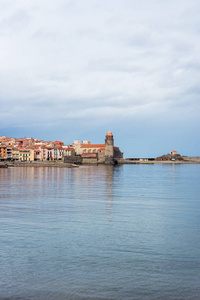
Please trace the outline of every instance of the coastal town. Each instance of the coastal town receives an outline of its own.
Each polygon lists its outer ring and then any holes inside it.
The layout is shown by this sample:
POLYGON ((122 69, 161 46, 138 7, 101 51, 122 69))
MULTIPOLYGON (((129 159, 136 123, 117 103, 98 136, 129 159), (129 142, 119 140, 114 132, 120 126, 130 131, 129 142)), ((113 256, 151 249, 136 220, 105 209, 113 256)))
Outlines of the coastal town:
POLYGON ((36 165, 53 166, 75 166, 83 164, 105 164, 109 165, 120 164, 132 164, 171 163, 200 163, 200 157, 194 157, 182 156, 175 150, 171 150, 168 154, 160 156, 156 158, 124 158, 122 153, 118 146, 114 146, 114 138, 112 132, 108 131, 106 134, 104 143, 93 144, 88 140, 80 141, 75 139, 72 144, 66 145, 61 141, 47 141, 35 139, 30 137, 19 138, 12 138, 4 136, 0 136, 0 166, 10 164, 14 164, 18 166, 27 165, 34 166, 38 163, 40 163, 36 165))
POLYGON ((2 161, 6 160, 7 161, 11 160, 16 161, 42 161, 57 160, 61 160, 64 155, 74 155, 74 149, 70 145, 66 146, 62 141, 48 141, 40 140, 32 138, 9 138, 5 136, 0 136, 0 160, 2 161))
POLYGON ((4 136, 0 136, 0 161, 3 162, 9 161, 20 162, 50 162, 54 161, 58 162, 61 161, 65 163, 75 163, 79 164, 84 163, 103 163, 108 164, 123 163, 123 154, 118 147, 114 146, 114 140, 112 132, 108 131, 106 135, 104 144, 91 144, 91 141, 86 140, 84 141, 75 140, 72 144, 66 145, 61 141, 48 141, 40 140, 28 137, 29 138, 11 138, 4 136))

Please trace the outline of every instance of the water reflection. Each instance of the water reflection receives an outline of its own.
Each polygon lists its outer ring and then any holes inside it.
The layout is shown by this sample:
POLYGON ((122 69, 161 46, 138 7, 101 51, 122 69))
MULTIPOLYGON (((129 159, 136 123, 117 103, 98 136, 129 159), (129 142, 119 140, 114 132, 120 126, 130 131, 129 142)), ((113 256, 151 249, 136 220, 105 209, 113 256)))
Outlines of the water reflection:
POLYGON ((52 168, 16 168, 0 169, 0 239, 1 243, 0 252, 1 262, 0 283, 0 299, 60 299, 62 294, 64 299, 133 299, 133 294, 136 299, 199 299, 200 292, 199 285, 199 251, 200 247, 199 232, 200 225, 199 212, 199 198, 200 188, 199 184, 200 170, 199 165, 193 166, 175 166, 148 165, 100 166, 82 166, 76 169, 52 168))
POLYGON ((98 203, 102 203, 106 204, 106 212, 111 215, 112 210, 114 194, 113 187, 114 181, 115 167, 111 165, 112 166, 97 165, 99 166, 83 166, 74 172, 73 177, 75 188, 76 197, 82 195, 82 205, 84 201, 88 209, 88 200, 92 202, 98 206, 98 203))
POLYGON ((114 193, 113 189, 114 173, 114 166, 112 165, 110 165, 106 167, 106 173, 105 177, 106 187, 106 196, 107 194, 106 201, 106 212, 109 214, 113 213, 112 212, 113 205, 114 193))
POLYGON ((0 184, 1 192, 0 196, 7 207, 12 204, 27 210, 31 213, 53 210, 56 212, 60 211, 71 210, 82 214, 95 209, 97 206, 102 213, 103 205, 107 215, 112 213, 114 194, 113 186, 115 181, 119 175, 119 167, 100 165, 94 166, 83 166, 74 169, 68 168, 61 168, 39 167, 36 168, 28 167, 2 169, 0 170, 1 180, 0 184))

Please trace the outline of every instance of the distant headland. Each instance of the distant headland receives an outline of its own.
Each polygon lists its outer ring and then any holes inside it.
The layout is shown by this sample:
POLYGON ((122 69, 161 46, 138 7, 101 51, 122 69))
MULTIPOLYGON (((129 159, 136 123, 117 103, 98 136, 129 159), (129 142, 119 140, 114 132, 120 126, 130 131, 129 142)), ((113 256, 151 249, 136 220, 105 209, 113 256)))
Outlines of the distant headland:
POLYGON ((0 167, 13 166, 49 166, 68 167, 72 167, 83 164, 103 164, 107 165, 122 164, 144 164, 167 163, 174 163, 178 164, 183 163, 200 163, 200 157, 192 157, 182 156, 172 149, 169 154, 154 158, 124 158, 122 153, 118 146, 114 146, 114 138, 112 132, 108 131, 105 137, 105 142, 102 144, 93 144, 88 140, 80 142, 79 140, 75 140, 72 144, 66 145, 61 141, 47 141, 30 138, 11 138, 4 136, 0 136, 0 167))

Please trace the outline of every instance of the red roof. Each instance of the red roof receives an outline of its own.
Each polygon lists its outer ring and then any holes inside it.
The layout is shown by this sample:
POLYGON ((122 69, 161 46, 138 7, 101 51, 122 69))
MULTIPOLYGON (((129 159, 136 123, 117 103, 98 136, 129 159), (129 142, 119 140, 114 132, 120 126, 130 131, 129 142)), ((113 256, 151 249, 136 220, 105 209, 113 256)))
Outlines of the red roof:
POLYGON ((65 144, 61 141, 55 141, 56 144, 65 144))
POLYGON ((105 146, 105 144, 86 144, 82 146, 80 147, 82 148, 104 148, 105 146))

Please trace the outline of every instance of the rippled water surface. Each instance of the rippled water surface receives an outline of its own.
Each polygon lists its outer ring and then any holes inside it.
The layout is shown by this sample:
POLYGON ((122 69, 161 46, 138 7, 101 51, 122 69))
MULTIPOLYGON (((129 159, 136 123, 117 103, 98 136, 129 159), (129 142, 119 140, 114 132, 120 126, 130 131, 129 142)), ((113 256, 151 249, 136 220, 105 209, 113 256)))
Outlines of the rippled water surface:
POLYGON ((0 299, 13 300, 28 299, 146 299, 200 299, 200 165, 141 165, 107 166, 85 166, 74 169, 60 168, 16 168, 0 169, 0 299))

